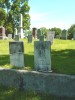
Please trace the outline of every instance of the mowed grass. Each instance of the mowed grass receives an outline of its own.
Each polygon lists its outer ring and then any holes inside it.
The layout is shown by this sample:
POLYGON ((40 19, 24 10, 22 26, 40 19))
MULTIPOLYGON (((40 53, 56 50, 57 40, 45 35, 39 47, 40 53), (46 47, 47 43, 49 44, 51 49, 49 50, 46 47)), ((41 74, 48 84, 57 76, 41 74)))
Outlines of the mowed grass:
POLYGON ((31 91, 26 92, 22 90, 22 91, 18 89, 14 88, 9 88, 1 86, 0 87, 0 100, 75 100, 75 97, 61 97, 47 94, 36 93, 31 91))
MULTIPOLYGON (((75 76, 75 40, 68 40, 54 39, 54 42, 52 46, 51 44, 51 64, 53 72, 65 74, 74 74, 75 76)), ((32 43, 28 43, 27 39, 22 39, 24 40, 19 40, 24 42, 24 53, 25 67, 22 69, 33 70, 34 70, 34 41, 35 41, 34 39, 32 43)), ((10 64, 10 60, 9 47, 9 42, 14 40, 0 40, 0 67, 7 68, 16 68, 15 66, 11 66, 10 64)))

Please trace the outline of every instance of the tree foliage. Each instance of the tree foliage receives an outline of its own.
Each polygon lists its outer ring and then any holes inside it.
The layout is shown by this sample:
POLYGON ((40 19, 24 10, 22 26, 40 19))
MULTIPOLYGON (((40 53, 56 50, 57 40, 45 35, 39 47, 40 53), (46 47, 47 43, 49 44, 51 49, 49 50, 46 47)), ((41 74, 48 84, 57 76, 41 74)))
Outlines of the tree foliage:
POLYGON ((4 9, 0 8, 0 26, 5 26, 6 21, 6 17, 7 17, 6 13, 4 9))
POLYGON ((46 38, 48 30, 49 29, 44 28, 46 27, 41 27, 40 29, 42 33, 46 38))
MULTIPOLYGON (((4 10, 5 10, 7 16, 5 25, 7 30, 11 33, 13 33, 15 26, 17 28, 19 26, 20 14, 24 15, 23 16, 23 29, 29 29, 30 27, 30 18, 29 14, 30 6, 28 4, 28 0, 0 0, 0 6, 3 10, 3 11, 4 14, 1 14, 3 15, 6 14, 4 12, 4 10)), ((1 9, 0 12, 1 13, 2 13, 1 9)), ((0 20, 1 22, 1 18, 0 20)))
POLYGON ((73 34, 75 31, 75 24, 71 25, 71 26, 68 30, 68 37, 69 39, 73 38, 73 34))
POLYGON ((55 31, 55 37, 58 35, 60 38, 61 29, 59 28, 54 27, 54 28, 49 29, 52 31, 55 31))

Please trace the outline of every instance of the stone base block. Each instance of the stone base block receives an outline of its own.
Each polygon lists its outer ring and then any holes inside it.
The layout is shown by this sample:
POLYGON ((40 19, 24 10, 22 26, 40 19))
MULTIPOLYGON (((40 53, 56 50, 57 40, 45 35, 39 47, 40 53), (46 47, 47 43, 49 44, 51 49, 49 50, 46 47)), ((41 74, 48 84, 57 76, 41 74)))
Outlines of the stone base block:
POLYGON ((13 53, 15 54, 10 54, 10 64, 13 66, 20 67, 24 67, 24 54, 22 53, 13 53))

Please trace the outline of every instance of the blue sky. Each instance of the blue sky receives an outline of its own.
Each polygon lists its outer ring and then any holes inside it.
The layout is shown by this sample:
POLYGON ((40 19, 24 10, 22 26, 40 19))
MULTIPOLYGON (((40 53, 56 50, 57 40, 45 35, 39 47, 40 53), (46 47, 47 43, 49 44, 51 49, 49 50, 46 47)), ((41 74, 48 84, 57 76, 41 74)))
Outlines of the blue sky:
POLYGON ((55 27, 63 29, 67 29, 73 24, 75 24, 75 0, 29 0, 30 11, 29 12, 31 19, 31 28, 35 27, 38 28, 42 27, 51 28, 55 27))

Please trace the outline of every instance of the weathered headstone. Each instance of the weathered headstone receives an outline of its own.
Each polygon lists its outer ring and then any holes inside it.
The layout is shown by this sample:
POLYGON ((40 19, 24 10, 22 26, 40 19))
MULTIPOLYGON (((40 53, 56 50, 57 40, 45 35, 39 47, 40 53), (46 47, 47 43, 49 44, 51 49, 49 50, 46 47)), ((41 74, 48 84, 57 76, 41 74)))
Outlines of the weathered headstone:
POLYGON ((64 28, 64 30, 62 30, 61 35, 61 39, 62 39, 66 40, 67 38, 67 32, 64 28))
POLYGON ((9 46, 10 58, 10 64, 13 66, 20 67, 18 68, 24 67, 24 46, 23 42, 9 42, 9 46))
POLYGON ((32 29, 32 34, 34 38, 37 38, 37 29, 35 28, 32 29))
POLYGON ((55 33, 55 31, 49 31, 47 34, 47 41, 48 41, 52 42, 50 43, 53 44, 55 33))
POLYGON ((41 35, 39 38, 40 41, 44 41, 44 35, 41 35))
POLYGON ((2 25, 0 28, 0 39, 4 39, 6 37, 5 30, 5 29, 2 25))
POLYGON ((28 35, 28 43, 32 43, 32 35, 28 35))
POLYGON ((47 72, 51 71, 51 60, 50 47, 50 41, 35 41, 34 44, 34 59, 35 69, 38 71, 47 72))
POLYGON ((39 39, 41 35, 41 30, 39 28, 37 31, 37 38, 39 39))

